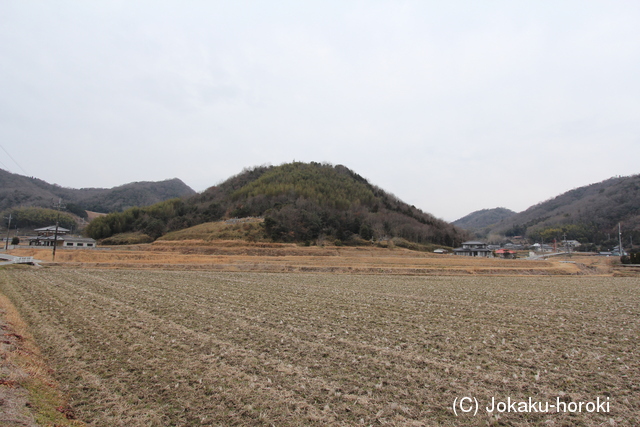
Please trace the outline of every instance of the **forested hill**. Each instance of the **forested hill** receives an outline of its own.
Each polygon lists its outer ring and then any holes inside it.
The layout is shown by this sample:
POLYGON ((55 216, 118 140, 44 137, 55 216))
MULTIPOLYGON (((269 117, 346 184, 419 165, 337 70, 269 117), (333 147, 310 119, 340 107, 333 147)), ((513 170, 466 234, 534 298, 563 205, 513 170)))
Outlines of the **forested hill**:
POLYGON ((192 195, 196 192, 177 178, 158 182, 136 182, 108 189, 100 188, 91 188, 75 189, 62 187, 55 184, 50 184, 40 179, 14 174, 0 169, 0 211, 5 211, 12 208, 23 207, 36 207, 49 208, 60 199, 69 207, 71 211, 79 215, 85 210, 101 212, 105 213, 119 211, 135 206, 142 206, 149 205, 172 198, 192 195))
POLYGON ((476 211, 461 218, 453 222, 452 224, 467 230, 481 230, 489 227, 498 225, 502 221, 516 214, 514 211, 501 207, 497 208, 487 209, 476 211))
POLYGON ((518 235, 526 236, 534 240, 542 238, 546 240, 561 237, 566 233, 567 238, 599 244, 603 243, 612 236, 617 236, 617 224, 622 223, 622 230, 625 235, 637 234, 640 238, 640 175, 613 178, 597 183, 571 190, 554 198, 538 204, 506 219, 492 229, 491 233, 502 234, 509 236, 518 235))
POLYGON ((183 201, 166 202, 149 208, 131 210, 121 215, 112 215, 94 220, 87 230, 94 238, 103 238, 119 232, 142 231, 156 238, 165 233, 203 223, 227 218, 264 217, 264 225, 267 236, 276 241, 312 241, 322 236, 343 241, 358 239, 366 240, 398 237, 416 243, 455 246, 467 237, 466 233, 450 224, 401 201, 394 196, 371 184, 364 178, 344 166, 315 163, 303 163, 298 162, 277 166, 262 166, 246 170, 222 183, 183 201))

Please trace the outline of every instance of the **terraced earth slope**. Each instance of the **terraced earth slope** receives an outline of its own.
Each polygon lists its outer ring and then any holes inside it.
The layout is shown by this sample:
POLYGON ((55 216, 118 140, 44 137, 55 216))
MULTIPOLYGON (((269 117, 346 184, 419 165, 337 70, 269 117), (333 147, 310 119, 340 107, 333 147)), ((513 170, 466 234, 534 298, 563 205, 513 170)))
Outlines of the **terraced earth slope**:
POLYGON ((27 247, 10 251, 12 255, 32 257, 42 261, 44 265, 91 268, 135 268, 190 269, 224 271, 299 272, 380 274, 405 275, 598 275, 629 274, 613 263, 614 258, 590 256, 555 257, 551 260, 503 259, 441 255, 398 248, 393 249, 374 247, 310 247, 280 243, 252 243, 240 241, 189 241, 171 242, 157 241, 152 244, 114 247, 107 250, 58 250, 53 264, 51 250, 27 247))

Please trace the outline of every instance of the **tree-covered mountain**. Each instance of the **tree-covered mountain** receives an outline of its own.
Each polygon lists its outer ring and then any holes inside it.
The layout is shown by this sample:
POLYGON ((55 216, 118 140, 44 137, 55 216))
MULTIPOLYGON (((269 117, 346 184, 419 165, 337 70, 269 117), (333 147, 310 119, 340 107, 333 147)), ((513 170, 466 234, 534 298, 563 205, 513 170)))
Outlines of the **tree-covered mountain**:
POLYGON ((503 207, 498 207, 498 208, 478 210, 455 221, 452 224, 464 229, 472 231, 478 231, 486 229, 488 227, 493 227, 498 225, 502 221, 516 214, 514 211, 503 207))
POLYGON ((631 176, 611 178, 601 182, 574 189, 548 200, 535 205, 522 212, 505 219, 491 228, 490 233, 510 236, 521 235, 535 241, 548 241, 559 238, 575 239, 600 245, 617 242, 617 225, 621 223, 623 233, 640 243, 640 174, 631 176))
POLYGON ((136 182, 108 189, 100 188, 87 188, 77 189, 67 188, 54 184, 50 184, 40 179, 14 174, 0 169, 0 211, 21 207, 34 207, 51 208, 53 203, 61 199, 69 211, 83 217, 83 210, 95 211, 104 213, 121 211, 134 206, 145 206, 173 198, 192 195, 196 192, 177 178, 158 182, 136 182))
POLYGON ((341 241, 357 238, 366 240, 398 237, 419 244, 457 245, 468 236, 463 230, 403 202, 394 196, 371 184, 363 177, 341 165, 297 162, 278 166, 262 166, 248 169, 218 185, 184 200, 167 201, 147 208, 137 208, 95 219, 86 230, 93 238, 103 238, 120 232, 141 231, 156 237, 168 232, 207 222, 236 217, 263 217, 266 236, 276 241, 312 241, 323 236, 341 241))

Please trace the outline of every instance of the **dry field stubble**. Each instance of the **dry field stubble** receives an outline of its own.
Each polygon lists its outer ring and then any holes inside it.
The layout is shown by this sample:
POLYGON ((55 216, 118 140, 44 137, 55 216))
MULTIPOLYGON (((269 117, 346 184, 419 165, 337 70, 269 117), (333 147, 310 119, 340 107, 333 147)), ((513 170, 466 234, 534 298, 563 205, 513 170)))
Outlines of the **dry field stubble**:
MULTIPOLYGON (((7 297, 0 293, 0 426, 4 427, 19 426, 24 427, 47 426, 61 427, 85 425, 81 422, 73 420, 73 410, 69 407, 60 391, 58 385, 51 375, 51 371, 40 354, 38 347, 27 326, 7 297)), ((22 268, 21 265, 7 268, 22 268)))
MULTIPOLYGON (((418 252, 400 248, 388 249, 369 247, 302 247, 294 244, 254 243, 235 241, 181 241, 177 242, 157 242, 147 245, 136 245, 121 247, 112 247, 108 250, 58 250, 56 256, 56 263, 68 266, 110 268, 115 267, 193 269, 228 271, 308 272, 380 274, 441 275, 481 274, 490 275, 538 275, 611 274, 611 259, 602 257, 574 256, 571 263, 555 261, 534 261, 522 259, 512 260, 465 257, 418 252)), ((10 252, 17 256, 31 256, 46 262, 51 261, 51 249, 21 248, 10 252)))
POLYGON ((640 424, 640 361, 637 348, 640 332, 640 295, 638 278, 584 277, 429 277, 366 275, 235 273, 190 271, 72 269, 0 270, 0 291, 10 297, 26 319, 65 388, 78 418, 94 426, 239 425, 514 425, 587 426, 640 424), (483 410, 492 398, 518 400, 584 402, 609 398, 610 413, 490 414, 483 410), (455 417, 452 407, 455 398, 475 396, 481 403, 479 415, 455 417))

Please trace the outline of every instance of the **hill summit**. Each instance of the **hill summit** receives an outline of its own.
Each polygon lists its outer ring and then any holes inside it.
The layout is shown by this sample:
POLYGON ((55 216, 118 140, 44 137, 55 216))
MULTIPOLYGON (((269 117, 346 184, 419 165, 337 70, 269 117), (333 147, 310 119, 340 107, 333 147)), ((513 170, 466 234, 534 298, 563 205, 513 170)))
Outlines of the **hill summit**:
POLYGON ((265 236, 273 241, 296 242, 310 242, 320 238, 328 238, 341 241, 400 238, 413 243, 455 246, 467 237, 466 233, 448 223, 403 202, 391 194, 369 183, 366 179, 342 165, 294 162, 277 166, 261 166, 248 169, 218 185, 209 188, 202 193, 185 199, 127 211, 94 220, 87 231, 95 238, 107 237, 115 232, 142 231, 153 232, 155 239, 164 233, 208 222, 233 218, 262 217, 265 236), (154 224, 154 230, 147 230, 150 223, 154 224))
POLYGON ((494 226, 504 220, 516 214, 514 211, 503 207, 498 207, 498 208, 478 210, 455 221, 452 224, 467 230, 480 230, 485 228, 494 226))

